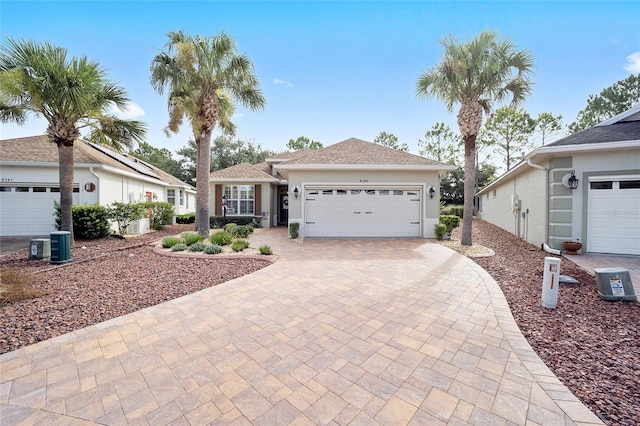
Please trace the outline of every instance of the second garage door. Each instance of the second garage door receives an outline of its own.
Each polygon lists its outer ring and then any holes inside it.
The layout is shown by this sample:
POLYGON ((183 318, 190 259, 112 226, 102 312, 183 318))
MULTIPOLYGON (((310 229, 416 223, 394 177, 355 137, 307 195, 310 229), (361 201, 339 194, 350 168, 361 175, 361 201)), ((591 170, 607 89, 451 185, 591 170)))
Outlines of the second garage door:
POLYGON ((310 237, 421 237, 421 188, 365 188, 353 187, 351 188, 314 188, 305 190, 305 236, 310 237))

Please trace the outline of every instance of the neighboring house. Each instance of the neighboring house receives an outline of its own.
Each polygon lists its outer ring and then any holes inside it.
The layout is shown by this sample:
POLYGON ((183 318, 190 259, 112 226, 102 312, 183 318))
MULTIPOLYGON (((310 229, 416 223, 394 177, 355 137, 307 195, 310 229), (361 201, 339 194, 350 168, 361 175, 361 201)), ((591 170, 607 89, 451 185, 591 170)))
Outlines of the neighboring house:
MULTIPOLYGON (((58 149, 45 135, 21 138, 0 140, 0 236, 27 236, 48 235, 54 229, 54 201, 59 201, 58 149)), ((125 154, 119 154, 105 147, 79 140, 74 143, 74 188, 73 205, 93 204, 108 205, 114 202, 164 201, 174 204, 176 215, 195 211, 195 189, 189 185, 150 164, 125 154)))
POLYGON ((631 109, 596 126, 536 149, 527 155, 524 160, 478 193, 481 218, 513 233, 531 243, 538 245, 546 243, 553 248, 561 249, 563 241, 578 240, 583 244, 582 252, 640 255, 640 105, 631 109), (570 189, 569 181, 573 174, 578 181, 576 189, 570 189))
POLYGON ((434 238, 434 229, 439 217, 439 172, 454 170, 453 166, 357 139, 352 138, 316 151, 307 150, 285 153, 269 158, 263 163, 256 165, 245 163, 211 173, 211 209, 217 216, 222 214, 223 194, 228 215, 260 215, 264 227, 299 223, 301 237, 413 237, 434 238))

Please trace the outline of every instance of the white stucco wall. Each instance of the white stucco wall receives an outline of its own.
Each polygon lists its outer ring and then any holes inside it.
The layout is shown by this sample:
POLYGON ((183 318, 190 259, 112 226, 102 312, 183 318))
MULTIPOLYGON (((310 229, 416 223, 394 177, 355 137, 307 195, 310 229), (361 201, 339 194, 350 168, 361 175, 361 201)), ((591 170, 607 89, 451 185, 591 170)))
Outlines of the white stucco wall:
POLYGON ((289 223, 295 222, 300 224, 300 234, 304 236, 304 221, 302 207, 303 203, 305 186, 316 184, 344 184, 370 186, 378 184, 383 185, 395 185, 422 186, 422 197, 423 202, 422 209, 422 237, 427 238, 435 238, 435 232, 434 228, 439 219, 439 180, 437 172, 393 171, 378 171, 364 170, 342 171, 338 170, 316 171, 292 170, 288 174, 289 190, 289 223), (437 192, 432 200, 426 192, 431 185, 437 192), (294 186, 300 187, 301 195, 296 199, 292 195, 294 186))

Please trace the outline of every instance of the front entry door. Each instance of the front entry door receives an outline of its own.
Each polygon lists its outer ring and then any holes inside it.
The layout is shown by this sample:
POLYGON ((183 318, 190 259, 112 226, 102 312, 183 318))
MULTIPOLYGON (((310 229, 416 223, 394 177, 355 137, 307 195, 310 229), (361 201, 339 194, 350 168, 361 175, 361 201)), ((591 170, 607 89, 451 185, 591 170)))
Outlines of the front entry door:
POLYGON ((284 193, 279 195, 279 217, 278 224, 281 225, 287 225, 288 221, 288 194, 284 193))

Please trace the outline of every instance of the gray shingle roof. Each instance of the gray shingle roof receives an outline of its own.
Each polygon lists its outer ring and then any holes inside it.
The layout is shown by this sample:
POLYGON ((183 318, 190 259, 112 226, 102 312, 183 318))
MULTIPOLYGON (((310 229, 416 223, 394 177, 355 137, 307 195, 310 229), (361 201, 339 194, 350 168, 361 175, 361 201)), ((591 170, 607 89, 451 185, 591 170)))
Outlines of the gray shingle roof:
POLYGON ((256 167, 246 162, 213 172, 210 175, 210 179, 214 180, 229 179, 264 180, 271 180, 276 181, 277 179, 265 172, 261 170, 259 165, 256 167))
POLYGON ((622 121, 617 123, 603 126, 596 126, 568 136, 552 143, 546 146, 562 146, 600 143, 621 142, 635 140, 640 140, 640 121, 622 121))
POLYGON ((281 167, 286 169, 287 165, 361 165, 384 166, 444 166, 448 169, 450 166, 440 162, 412 154, 354 138, 351 138, 316 151, 311 152, 288 161, 284 163, 281 167))

